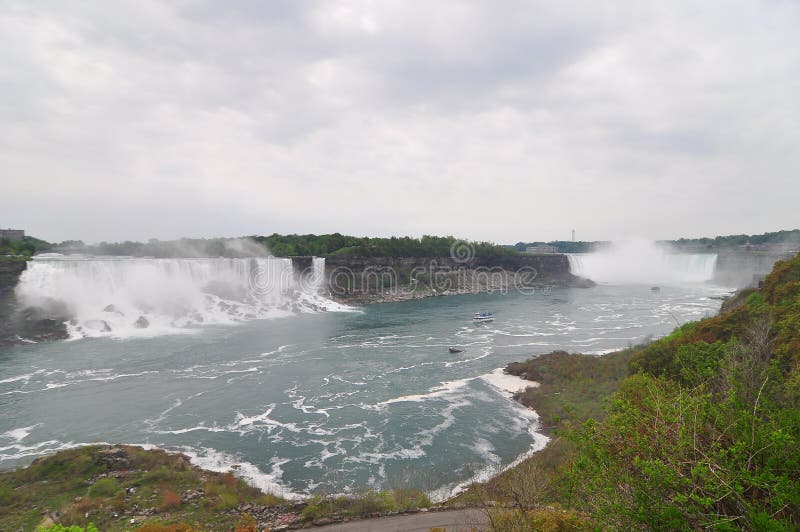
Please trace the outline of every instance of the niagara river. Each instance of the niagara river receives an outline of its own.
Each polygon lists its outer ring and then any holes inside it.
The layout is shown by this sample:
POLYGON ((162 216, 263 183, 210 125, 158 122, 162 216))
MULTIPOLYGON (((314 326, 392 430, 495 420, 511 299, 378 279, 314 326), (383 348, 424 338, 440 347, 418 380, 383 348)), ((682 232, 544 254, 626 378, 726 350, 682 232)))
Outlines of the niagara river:
MULTIPOLYGON (((219 470, 232 469, 257 487, 289 497, 318 493, 349 493, 366 488, 420 487, 441 500, 476 478, 485 478, 543 447, 548 439, 539 433, 536 413, 517 404, 511 397, 525 383, 500 371, 507 363, 557 349, 598 355, 668 333, 677 324, 715 313, 726 288, 706 283, 715 257, 703 256, 685 260, 685 276, 674 276, 656 292, 642 279, 627 283, 615 277, 594 287, 461 295, 349 308, 328 300, 313 273, 307 285, 288 280, 286 259, 194 259, 36 259, 24 274, 17 292, 28 304, 61 304, 71 312, 70 340, 0 349, 0 469, 10 469, 57 450, 99 442, 142 444, 184 452, 202 467, 219 470), (494 312, 495 322, 473 323, 472 314, 486 310, 494 312), (253 278, 258 274, 261 289, 252 295, 253 278), (451 345, 463 352, 449 353, 451 345)), ((587 273, 602 277, 605 263, 575 257, 574 268, 596 269, 587 273)))

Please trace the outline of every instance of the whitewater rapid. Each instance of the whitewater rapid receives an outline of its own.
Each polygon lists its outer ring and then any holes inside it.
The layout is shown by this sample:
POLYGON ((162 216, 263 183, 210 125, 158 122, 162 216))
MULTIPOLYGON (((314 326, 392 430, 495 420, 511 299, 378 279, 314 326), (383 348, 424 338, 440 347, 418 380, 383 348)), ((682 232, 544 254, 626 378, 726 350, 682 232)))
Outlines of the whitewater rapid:
POLYGON ((229 324, 244 321, 286 316, 298 313, 348 309, 323 296, 325 259, 314 257, 308 271, 295 272, 291 259, 270 257, 248 258, 179 258, 171 259, 112 257, 79 257, 50 255, 35 258, 22 275, 15 292, 23 307, 36 307, 67 319, 67 328, 71 338, 107 336, 121 338, 189 332, 202 325, 229 324))

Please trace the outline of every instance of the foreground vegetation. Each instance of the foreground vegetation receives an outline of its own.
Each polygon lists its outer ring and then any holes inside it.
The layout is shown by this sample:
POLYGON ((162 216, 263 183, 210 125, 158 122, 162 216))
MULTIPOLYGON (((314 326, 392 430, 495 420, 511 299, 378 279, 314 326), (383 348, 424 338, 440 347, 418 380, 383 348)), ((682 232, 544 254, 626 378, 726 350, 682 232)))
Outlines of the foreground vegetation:
POLYGON ((53 525, 86 527, 91 524, 102 530, 126 530, 147 524, 147 530, 157 530, 161 526, 182 524, 200 530, 226 530, 256 522, 256 517, 276 521, 293 519, 292 506, 279 497, 264 494, 229 473, 217 473, 193 468, 185 456, 131 446, 90 446, 64 451, 35 461, 28 467, 0 473, 0 530, 32 530, 53 525))
POLYGON ((0 530, 44 530, 48 532, 78 532, 93 530, 141 530, 150 532, 232 530, 243 532, 268 529, 300 528, 311 523, 321 524, 381 514, 414 511, 430 507, 432 503, 424 492, 411 489, 400 489, 389 492, 368 491, 352 496, 315 497, 305 501, 291 502, 249 486, 231 472, 219 473, 193 467, 184 455, 121 445, 117 446, 88 446, 65 451, 35 461, 28 467, 0 473, 0 530))
POLYGON ((795 530, 800 526, 800 389, 800 257, 778 263, 759 290, 748 290, 725 304, 719 316, 684 325, 663 339, 597 360, 558 352, 508 368, 543 383, 540 389, 530 389, 519 399, 534 405, 555 438, 544 451, 484 485, 475 486, 461 497, 474 502, 497 501, 514 506, 514 511, 494 510, 496 529, 534 530, 541 528, 542 508, 563 508, 561 513, 548 512, 549 526, 573 526, 595 528, 795 530), (587 389, 596 387, 609 392, 604 399, 587 389))

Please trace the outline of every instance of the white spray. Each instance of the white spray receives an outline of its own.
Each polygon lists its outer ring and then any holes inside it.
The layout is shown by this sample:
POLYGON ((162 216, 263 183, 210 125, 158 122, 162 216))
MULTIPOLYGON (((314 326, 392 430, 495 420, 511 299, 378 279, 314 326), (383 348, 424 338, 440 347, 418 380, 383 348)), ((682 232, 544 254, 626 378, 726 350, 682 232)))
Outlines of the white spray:
POLYGON ((636 239, 616 242, 609 247, 593 253, 569 255, 570 267, 573 274, 591 279, 598 283, 621 284, 649 284, 653 285, 707 282, 713 278, 717 259, 717 254, 693 254, 677 253, 666 247, 647 240, 636 239))
POLYGON ((46 256, 32 261, 22 276, 16 290, 20 302, 25 306, 61 309, 69 317, 68 328, 72 337, 93 336, 150 336, 171 332, 180 332, 204 324, 224 324, 247 320, 284 316, 298 312, 311 312, 323 310, 343 310, 341 306, 320 296, 319 291, 324 283, 324 259, 313 259, 312 272, 300 277, 294 272, 290 259, 269 257, 242 258, 169 259, 90 257, 64 257, 46 256))

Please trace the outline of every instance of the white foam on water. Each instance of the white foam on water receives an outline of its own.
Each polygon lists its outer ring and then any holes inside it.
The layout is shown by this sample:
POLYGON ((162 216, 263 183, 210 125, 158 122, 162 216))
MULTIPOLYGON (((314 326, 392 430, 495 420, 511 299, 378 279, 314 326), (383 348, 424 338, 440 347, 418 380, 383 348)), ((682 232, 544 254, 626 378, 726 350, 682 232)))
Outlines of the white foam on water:
MULTIPOLYGON (((539 417, 536 412, 514 402, 512 407, 516 415, 513 419, 519 420, 515 425, 515 430, 527 430, 533 440, 529 449, 520 455, 507 465, 501 467, 498 461, 490 459, 486 465, 471 477, 463 481, 442 486, 430 492, 429 496, 433 502, 440 502, 453 497, 462 492, 474 483, 484 482, 518 465, 545 447, 550 438, 538 432, 539 426, 539 417)), ((480 440, 478 440, 476 449, 479 454, 488 452, 480 447, 480 440)))
POLYGON ((45 370, 38 370, 34 372, 7 378, 0 380, 0 384, 12 383, 13 382, 24 381, 26 385, 33 377, 45 372, 45 370))
POLYGON ((622 350, 619 348, 609 348, 611 349, 589 350, 581 350, 582 354, 591 355, 605 355, 616 352, 622 350))
POLYGON ((10 378, 0 381, 0 384, 4 383, 21 382, 27 386, 35 377, 52 378, 49 382, 40 382, 45 387, 27 390, 16 389, 0 393, 0 395, 23 394, 28 394, 42 392, 90 382, 107 382, 130 378, 135 378, 159 372, 150 370, 133 373, 115 373, 109 369, 101 369, 97 370, 83 370, 71 372, 60 370, 53 370, 49 371, 39 370, 33 373, 10 378))
POLYGON ((524 379, 518 376, 506 374, 503 367, 494 370, 490 373, 480 376, 481 379, 508 396, 512 396, 517 393, 524 391, 528 387, 537 387, 541 384, 537 382, 524 379))
MULTIPOLYGON (((450 403, 438 413, 444 418, 440 423, 428 429, 423 430, 416 434, 410 442, 410 446, 403 447, 384 452, 377 451, 369 452, 363 452, 356 456, 345 457, 344 462, 364 462, 379 465, 384 471, 386 460, 417 459, 426 456, 425 448, 431 446, 435 437, 453 425, 456 421, 455 410, 472 404, 469 400, 461 399, 450 403)), ((385 472, 379 476, 385 478, 385 472)))
POLYGON ((226 427, 227 431, 245 433, 253 431, 262 431, 266 430, 270 432, 280 429, 299 434, 302 433, 315 436, 332 436, 337 434, 342 431, 361 426, 360 424, 350 424, 330 429, 325 429, 321 427, 319 423, 310 423, 306 425, 293 422, 283 422, 270 417, 276 406, 274 403, 269 405, 263 413, 251 416, 247 416, 237 411, 234 422, 226 427))
POLYGON ((265 473, 252 463, 240 460, 229 454, 205 447, 197 449, 189 447, 183 447, 179 450, 188 456, 192 464, 207 470, 218 472, 232 472, 237 476, 241 478, 251 485, 266 493, 271 493, 292 500, 305 498, 305 495, 293 492, 281 482, 283 474, 282 466, 290 460, 276 457, 270 461, 271 468, 269 473, 265 473))
POLYGON ((34 429, 42 425, 42 423, 38 423, 33 425, 9 430, 1 434, 0 435, 1 438, 11 439, 18 443, 25 439, 34 429))
POLYGON ((52 454, 60 451, 90 445, 107 445, 107 442, 82 443, 68 442, 64 443, 57 440, 49 440, 29 445, 25 445, 18 443, 0 447, 0 462, 8 460, 15 460, 52 454), (5 451, 14 451, 9 454, 5 451))
POLYGON ((443 397, 449 395, 462 388, 475 378, 475 377, 443 382, 438 385, 430 388, 428 392, 423 394, 414 394, 397 397, 371 405, 364 405, 364 408, 373 409, 381 409, 391 404, 405 402, 423 402, 431 399, 443 397))
POLYGON ((484 438, 479 438, 470 448, 477 454, 483 458, 487 463, 496 464, 500 463, 501 460, 499 456, 492 451, 496 450, 493 444, 484 438))
POLYGON ((482 359, 490 355, 488 353, 484 353, 484 354, 477 357, 472 358, 468 358, 460 360, 448 361, 444 362, 444 367, 450 367, 471 362, 482 359))

